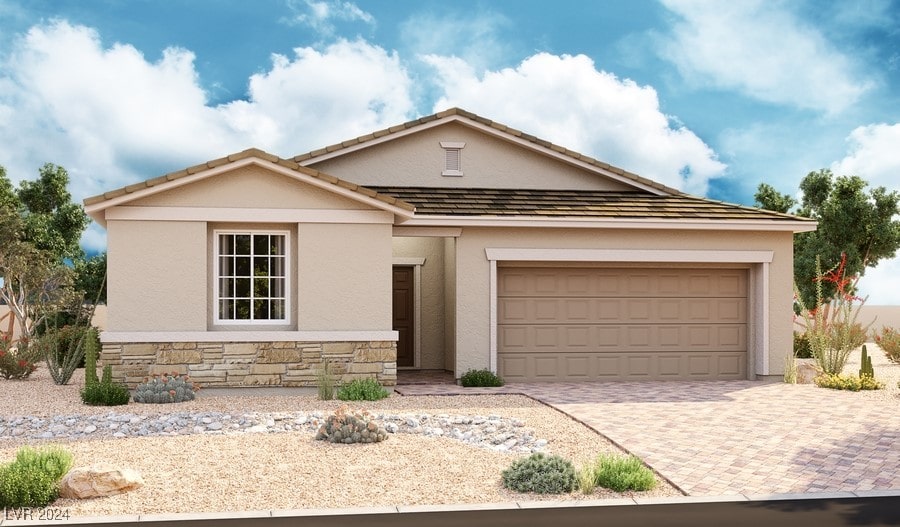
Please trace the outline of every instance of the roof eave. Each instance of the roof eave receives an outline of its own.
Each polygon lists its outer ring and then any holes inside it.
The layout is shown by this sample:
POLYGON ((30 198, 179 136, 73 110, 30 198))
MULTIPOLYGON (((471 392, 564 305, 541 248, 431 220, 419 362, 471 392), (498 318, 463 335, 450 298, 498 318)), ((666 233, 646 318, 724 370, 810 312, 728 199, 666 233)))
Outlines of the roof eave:
POLYGON ((667 230, 713 230, 738 231, 808 232, 816 230, 818 223, 813 221, 775 220, 761 219, 751 220, 688 219, 585 217, 507 216, 420 215, 416 215, 400 224, 404 226, 464 227, 515 227, 582 228, 648 229, 667 230))

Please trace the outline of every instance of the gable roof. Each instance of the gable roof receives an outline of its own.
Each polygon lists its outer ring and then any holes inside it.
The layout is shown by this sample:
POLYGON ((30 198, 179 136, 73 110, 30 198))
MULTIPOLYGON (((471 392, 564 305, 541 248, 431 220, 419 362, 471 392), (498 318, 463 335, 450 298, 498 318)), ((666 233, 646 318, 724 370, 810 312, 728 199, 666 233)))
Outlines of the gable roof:
POLYGON ((313 169, 302 166, 293 161, 284 159, 255 148, 246 150, 184 169, 107 192, 84 200, 85 210, 90 216, 104 225, 102 213, 105 209, 154 194, 246 165, 255 164, 274 169, 281 174, 293 177, 316 186, 406 217, 411 217, 415 207, 394 197, 380 194, 372 190, 313 169))
POLYGON ((483 131, 506 140, 515 142, 548 155, 590 168, 610 178, 630 185, 637 189, 659 194, 679 195, 684 193, 678 190, 585 155, 459 108, 453 108, 413 120, 296 156, 291 160, 303 165, 308 165, 398 138, 428 128, 451 122, 457 122, 483 131))

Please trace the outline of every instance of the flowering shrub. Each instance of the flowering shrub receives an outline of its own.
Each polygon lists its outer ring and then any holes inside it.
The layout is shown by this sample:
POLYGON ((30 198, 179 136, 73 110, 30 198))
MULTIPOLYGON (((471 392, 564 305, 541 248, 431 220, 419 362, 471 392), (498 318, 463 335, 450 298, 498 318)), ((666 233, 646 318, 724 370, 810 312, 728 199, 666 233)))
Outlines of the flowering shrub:
POLYGON ((0 377, 7 379, 23 379, 28 377, 36 370, 36 365, 34 353, 29 352, 28 341, 24 340, 19 341, 17 345, 12 345, 11 337, 7 334, 3 334, 0 338, 0 377))
POLYGON ((864 327, 856 322, 859 309, 866 300, 853 295, 858 276, 848 277, 845 272, 846 255, 842 254, 840 263, 828 271, 823 273, 818 258, 816 264, 818 275, 815 280, 817 297, 815 306, 811 309, 804 305, 801 295, 795 289, 795 301, 799 306, 799 322, 804 327, 811 354, 819 368, 826 374, 840 375, 852 350, 863 343, 868 327, 864 327), (824 298, 822 283, 834 283, 836 290, 834 297, 827 302, 824 298))
POLYGON ((868 390, 876 390, 884 388, 884 383, 875 380, 873 377, 866 375, 859 377, 852 375, 823 374, 814 379, 815 384, 820 387, 841 390, 855 391, 868 390))
POLYGON ((897 330, 891 327, 886 326, 881 329, 881 331, 873 336, 876 343, 884 352, 890 361, 900 364, 900 331, 897 330))

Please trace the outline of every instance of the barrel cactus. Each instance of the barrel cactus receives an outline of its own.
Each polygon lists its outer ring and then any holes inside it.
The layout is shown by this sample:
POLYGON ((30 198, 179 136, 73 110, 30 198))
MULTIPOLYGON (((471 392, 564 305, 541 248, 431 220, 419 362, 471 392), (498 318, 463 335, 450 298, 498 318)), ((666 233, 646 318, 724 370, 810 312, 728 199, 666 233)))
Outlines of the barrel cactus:
POLYGON ((144 383, 137 386, 134 393, 134 401, 140 403, 154 403, 158 404, 183 402, 195 399, 195 392, 199 389, 199 385, 190 380, 188 376, 173 373, 169 375, 155 375, 150 378, 146 378, 144 383))
POLYGON ((334 443, 350 444, 355 443, 374 443, 384 441, 388 437, 386 431, 375 422, 371 420, 371 416, 366 411, 352 411, 345 405, 339 408, 335 413, 327 417, 324 423, 320 427, 316 436, 316 440, 324 440, 334 443))

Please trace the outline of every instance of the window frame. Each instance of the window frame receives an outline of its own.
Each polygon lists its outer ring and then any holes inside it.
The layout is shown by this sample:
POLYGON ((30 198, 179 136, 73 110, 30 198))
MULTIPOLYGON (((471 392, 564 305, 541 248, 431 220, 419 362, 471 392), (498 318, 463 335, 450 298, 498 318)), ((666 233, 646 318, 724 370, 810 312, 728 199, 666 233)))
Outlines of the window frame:
MULTIPOLYGON (((292 272, 291 231, 279 229, 235 229, 223 228, 221 229, 213 229, 213 312, 212 323, 216 326, 286 326, 291 324, 292 316, 292 283, 291 278, 292 272), (220 282, 223 277, 221 273, 221 255, 220 235, 251 235, 251 267, 252 269, 253 243, 252 235, 273 235, 282 236, 284 243, 284 319, 220 319, 220 311, 221 291, 220 282)), ((251 276, 251 304, 253 300, 253 285, 251 276)), ((283 298, 268 296, 266 299, 283 298)))

